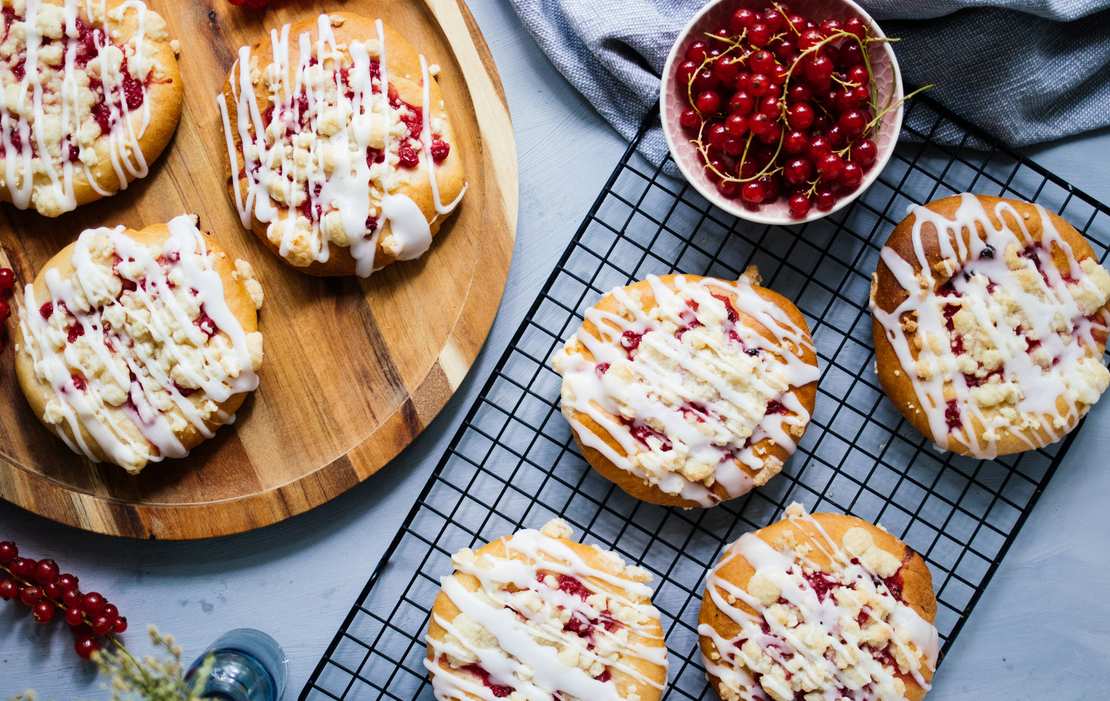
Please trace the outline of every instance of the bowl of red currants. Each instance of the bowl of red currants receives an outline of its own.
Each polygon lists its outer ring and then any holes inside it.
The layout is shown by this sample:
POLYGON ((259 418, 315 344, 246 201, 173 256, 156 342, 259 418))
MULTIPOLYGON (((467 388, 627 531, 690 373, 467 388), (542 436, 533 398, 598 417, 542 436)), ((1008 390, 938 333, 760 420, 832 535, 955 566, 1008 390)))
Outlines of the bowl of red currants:
POLYGON ((692 19, 673 46, 662 74, 661 107, 663 128, 671 154, 688 181, 713 204, 745 220, 769 224, 797 224, 821 218, 847 205, 872 183, 893 152, 901 126, 903 93, 897 60, 888 40, 871 17, 851 0, 794 0, 790 3, 755 0, 712 0, 692 19))

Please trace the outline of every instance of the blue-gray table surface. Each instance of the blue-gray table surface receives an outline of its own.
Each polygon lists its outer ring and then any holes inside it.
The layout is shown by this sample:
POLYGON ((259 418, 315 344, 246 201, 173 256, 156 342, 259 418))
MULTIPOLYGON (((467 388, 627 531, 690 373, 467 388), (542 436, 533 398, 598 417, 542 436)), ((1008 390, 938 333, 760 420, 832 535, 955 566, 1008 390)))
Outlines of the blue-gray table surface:
MULTIPOLYGON (((94 535, 61 526, 0 502, 0 538, 14 538, 31 557, 52 557, 118 603, 133 626, 127 640, 145 650, 144 626, 151 622, 177 636, 189 654, 196 654, 228 628, 258 627, 276 636, 290 657, 290 698, 295 698, 404 517, 473 400, 626 145, 550 66, 503 0, 477 0, 470 5, 492 49, 508 95, 520 160, 520 216, 514 262, 500 312, 486 347, 462 388, 422 437, 374 478, 314 511, 272 527, 235 537, 190 543, 132 541, 94 535)), ((930 700, 1104 699, 1110 682, 1110 520, 1105 515, 1110 503, 1110 401, 1096 407, 939 672, 930 700)), ((93 670, 71 652, 71 636, 58 625, 38 627, 20 605, 0 604, 0 700, 31 687, 45 700, 108 698, 93 670)), ((1110 202, 1110 132, 1029 150, 1032 157, 1101 200, 1110 202)))

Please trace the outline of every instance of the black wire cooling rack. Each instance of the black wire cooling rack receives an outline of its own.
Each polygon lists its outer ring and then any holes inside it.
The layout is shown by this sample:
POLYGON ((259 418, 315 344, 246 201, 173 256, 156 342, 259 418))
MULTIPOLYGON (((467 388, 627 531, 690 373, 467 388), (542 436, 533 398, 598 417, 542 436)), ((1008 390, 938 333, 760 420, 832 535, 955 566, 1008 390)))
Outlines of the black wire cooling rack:
POLYGON ((1110 245, 1110 209, 1041 167, 1014 154, 930 100, 918 98, 907 110, 902 144, 876 182, 855 204, 830 217, 795 229, 750 225, 715 209, 665 165, 649 166, 631 144, 581 225, 302 693, 301 699, 431 699, 423 663, 426 622, 442 576, 451 574, 450 554, 559 516, 568 521, 582 540, 611 549, 652 572, 670 655, 668 699, 711 699, 698 653, 696 625, 705 573, 727 542, 777 519, 788 502, 801 501, 811 509, 844 512, 881 524, 923 555, 931 568, 939 602, 937 626, 948 650, 1075 436, 1051 447, 993 461, 968 459, 939 451, 908 425, 883 395, 874 372, 867 291, 882 243, 910 205, 965 191, 1022 198, 1058 212, 1086 234, 1103 261, 1110 245), (558 408, 560 382, 548 359, 578 328, 583 312, 607 290, 654 273, 682 272, 735 279, 750 263, 758 266, 767 285, 795 301, 812 329, 822 371, 815 413, 798 451, 778 477, 741 499, 706 510, 667 509, 635 501, 587 467, 558 408))

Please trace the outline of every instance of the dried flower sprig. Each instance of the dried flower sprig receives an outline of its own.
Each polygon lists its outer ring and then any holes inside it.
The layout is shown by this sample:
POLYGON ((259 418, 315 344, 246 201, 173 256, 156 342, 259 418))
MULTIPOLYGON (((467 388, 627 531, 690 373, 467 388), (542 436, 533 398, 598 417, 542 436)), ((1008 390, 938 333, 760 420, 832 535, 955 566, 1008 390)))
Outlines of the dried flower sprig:
POLYGON ((163 651, 163 657, 148 656, 138 659, 121 645, 94 653, 92 657, 102 674, 110 680, 108 687, 112 695, 112 701, 133 701, 138 698, 147 701, 199 701, 204 682, 211 671, 215 659, 210 655, 204 660, 192 684, 185 681, 185 669, 182 663, 182 650, 171 634, 161 634, 155 626, 149 626, 148 633, 154 649, 163 651))

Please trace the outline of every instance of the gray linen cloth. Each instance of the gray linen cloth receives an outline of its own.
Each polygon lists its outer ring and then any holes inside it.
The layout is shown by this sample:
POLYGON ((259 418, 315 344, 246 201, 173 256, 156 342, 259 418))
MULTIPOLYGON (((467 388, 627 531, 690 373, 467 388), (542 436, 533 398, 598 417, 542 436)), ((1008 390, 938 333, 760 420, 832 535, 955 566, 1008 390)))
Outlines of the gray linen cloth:
MULTIPOLYGON (((1006 143, 1019 147, 1110 125, 1110 0, 859 0, 889 35, 902 39, 894 46, 907 85, 936 84, 931 96, 1006 143)), ((704 4, 704 0, 510 0, 526 28, 560 71, 627 140, 634 138, 643 117, 658 99, 660 75, 670 47, 689 18, 704 4)), ((660 129, 647 134, 641 151, 656 163, 667 153, 660 129)))

